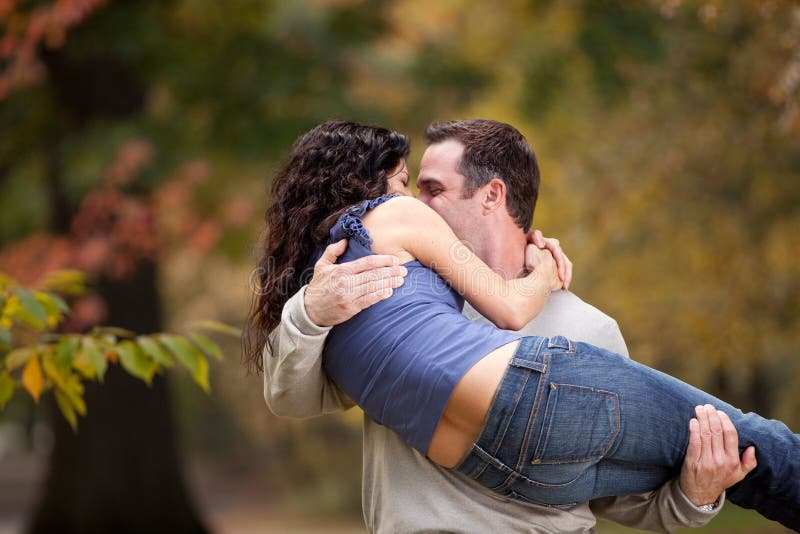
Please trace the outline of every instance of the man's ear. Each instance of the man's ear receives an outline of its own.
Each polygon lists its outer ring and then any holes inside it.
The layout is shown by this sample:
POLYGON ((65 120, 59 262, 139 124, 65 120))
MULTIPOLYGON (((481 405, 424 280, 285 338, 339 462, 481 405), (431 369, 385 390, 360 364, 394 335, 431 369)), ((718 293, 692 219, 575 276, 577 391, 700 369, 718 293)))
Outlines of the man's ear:
POLYGON ((506 186, 502 179, 495 177, 490 180, 487 184, 482 187, 480 192, 481 198, 481 203, 484 215, 495 211, 506 204, 506 186))

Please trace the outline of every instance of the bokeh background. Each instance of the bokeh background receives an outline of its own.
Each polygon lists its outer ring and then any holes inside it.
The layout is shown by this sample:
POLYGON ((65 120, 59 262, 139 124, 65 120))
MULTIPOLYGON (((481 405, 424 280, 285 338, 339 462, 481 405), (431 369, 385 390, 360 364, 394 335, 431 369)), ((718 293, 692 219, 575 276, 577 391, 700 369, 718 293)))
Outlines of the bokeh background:
MULTIPOLYGON (((678 0, 511 0, 503 2, 456 0, 0 0, 0 270, 32 284, 53 268, 78 267, 91 275, 93 292, 75 302, 69 329, 104 323, 150 331, 176 329, 190 319, 216 319, 241 327, 249 305, 251 277, 272 172, 298 134, 331 117, 383 124, 412 137, 411 171, 418 169, 424 126, 437 119, 484 117, 510 122, 524 132, 540 159, 544 179, 533 226, 560 240, 575 264, 574 292, 617 319, 635 358, 800 430, 800 93, 800 6, 787 0, 682 1, 678 0)), ((178 369, 149 387, 113 371, 103 386, 87 386, 88 413, 73 436, 48 396, 38 404, 20 391, 0 414, 0 531, 102 531, 102 520, 86 523, 86 511, 143 525, 144 518, 168 517, 185 532, 363 532, 360 510, 361 415, 357 410, 307 421, 278 420, 265 407, 260 377, 246 374, 237 342, 224 340, 225 362, 211 364, 211 394, 206 394, 178 369)), ((706 532, 784 532, 775 525, 729 505, 706 532)), ((622 532, 603 523, 600 532, 622 532)))

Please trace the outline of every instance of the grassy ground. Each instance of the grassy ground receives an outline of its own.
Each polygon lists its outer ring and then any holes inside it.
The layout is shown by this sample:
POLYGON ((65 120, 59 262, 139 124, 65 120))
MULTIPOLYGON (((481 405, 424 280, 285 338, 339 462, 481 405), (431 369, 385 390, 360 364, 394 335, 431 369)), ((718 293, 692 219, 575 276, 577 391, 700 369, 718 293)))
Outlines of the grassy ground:
MULTIPOLYGON (((348 516, 332 516, 324 514, 310 514, 300 509, 282 504, 271 491, 264 478, 255 474, 216 469, 200 461, 188 462, 188 481, 192 482, 196 503, 212 532, 216 534, 263 534, 272 533, 323 534, 367 534, 360 513, 354 512, 348 516)), ((20 534, 25 531, 24 524, 37 497, 45 467, 41 458, 28 456, 20 458, 0 458, 0 534, 20 534)), ((692 530, 686 529, 683 533, 750 534, 782 534, 790 532, 776 523, 764 519, 754 512, 747 511, 727 503, 722 512, 707 527, 692 530)), ((638 532, 612 523, 602 522, 597 527, 598 534, 628 534, 638 532)))
MULTIPOLYGON (((679 532, 689 533, 722 534, 782 534, 792 532, 775 522, 767 520, 755 512, 743 509, 731 504, 726 504, 720 514, 705 527, 697 529, 683 529, 679 532)), ((643 531, 626 528, 610 522, 600 522, 597 528, 598 534, 629 534, 643 531)))

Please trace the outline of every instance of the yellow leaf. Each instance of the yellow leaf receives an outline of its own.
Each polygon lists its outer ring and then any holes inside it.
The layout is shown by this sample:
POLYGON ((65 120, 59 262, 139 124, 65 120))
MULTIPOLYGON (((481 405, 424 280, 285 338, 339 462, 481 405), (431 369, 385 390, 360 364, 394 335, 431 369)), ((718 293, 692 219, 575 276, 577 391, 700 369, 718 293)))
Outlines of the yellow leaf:
POLYGON ((86 275, 80 271, 67 269, 50 272, 42 283, 42 288, 57 293, 65 295, 79 295, 85 292, 86 284, 86 275))
POLYGON ((7 354, 5 360, 6 368, 8 371, 12 371, 19 367, 20 367, 27 363, 36 353, 36 349, 33 347, 21 347, 23 348, 16 349, 7 354))
POLYGON ((73 432, 77 432, 77 417, 69 398, 65 393, 60 390, 56 389, 54 394, 58 407, 72 428, 73 432))
POLYGON ((89 359, 85 351, 81 350, 77 355, 72 364, 73 368, 79 372, 85 379, 94 379, 96 376, 96 371, 89 359))
POLYGON ((17 282, 12 278, 6 274, 1 272, 0 273, 0 289, 3 289, 9 286, 12 286, 17 284, 17 282))
POLYGON ((206 354, 220 361, 223 359, 223 355, 218 345, 204 335, 197 333, 189 333, 188 336, 194 344, 202 350, 206 354))
POLYGON ((45 374, 52 382, 56 387, 56 392, 60 391, 65 395, 74 409, 81 415, 85 415, 86 411, 85 403, 82 397, 83 396, 84 388, 78 375, 58 365, 53 354, 42 357, 42 364, 45 374))
POLYGON ((22 377, 22 383, 25 388, 38 404, 39 398, 44 386, 44 379, 38 357, 35 356, 29 359, 23 370, 22 377))
POLYGON ((106 354, 105 349, 100 346, 95 339, 87 336, 83 338, 82 349, 83 347, 82 355, 83 354, 93 367, 97 375, 99 381, 102 382, 107 368, 106 354))
POLYGON ((59 302, 66 306, 59 297, 40 291, 34 291, 34 295, 37 301, 41 304, 45 311, 46 317, 46 325, 50 328, 54 328, 61 321, 62 315, 68 312, 68 307, 65 313, 59 306, 59 302))

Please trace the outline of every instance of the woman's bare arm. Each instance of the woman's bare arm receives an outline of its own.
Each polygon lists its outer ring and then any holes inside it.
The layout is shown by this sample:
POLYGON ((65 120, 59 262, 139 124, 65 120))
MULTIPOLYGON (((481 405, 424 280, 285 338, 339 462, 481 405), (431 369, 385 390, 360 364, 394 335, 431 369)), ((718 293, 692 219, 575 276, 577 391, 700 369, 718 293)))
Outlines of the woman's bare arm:
POLYGON ((409 255, 434 270, 448 282, 479 312, 500 327, 515 330, 522 328, 541 311, 551 291, 561 287, 554 260, 548 251, 539 251, 542 256, 535 271, 523 278, 506 280, 496 273, 458 239, 447 223, 433 210, 423 203, 411 197, 396 197, 378 206, 364 217, 364 222, 373 240, 373 250, 378 253, 409 255))

